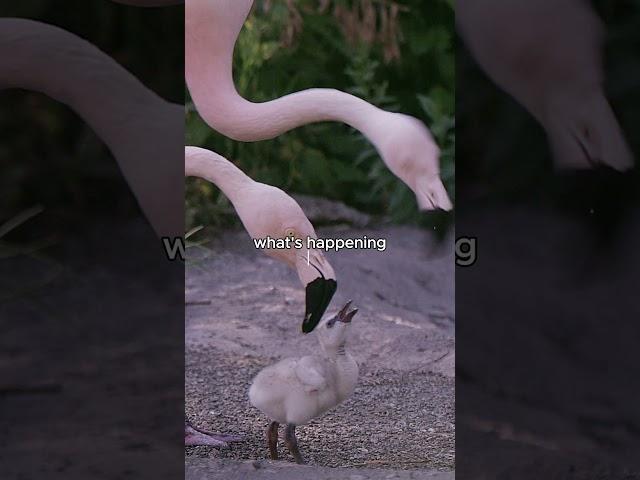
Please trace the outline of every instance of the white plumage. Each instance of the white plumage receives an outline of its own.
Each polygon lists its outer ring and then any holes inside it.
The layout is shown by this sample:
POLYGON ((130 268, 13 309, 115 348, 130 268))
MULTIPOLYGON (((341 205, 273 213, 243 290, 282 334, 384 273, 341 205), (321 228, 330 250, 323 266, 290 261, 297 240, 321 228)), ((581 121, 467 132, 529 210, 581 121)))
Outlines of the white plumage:
POLYGON ((287 358, 263 369, 255 378, 249 390, 249 401, 273 421, 267 432, 267 437, 272 459, 278 459, 276 447, 278 427, 280 423, 287 424, 286 441, 287 446, 298 463, 303 463, 295 437, 295 426, 304 424, 334 407, 349 397, 354 391, 358 376, 358 365, 345 348, 346 334, 351 321, 358 309, 347 312, 351 303, 349 302, 335 316, 326 318, 320 324, 316 330, 322 349, 322 353, 298 358, 287 358))

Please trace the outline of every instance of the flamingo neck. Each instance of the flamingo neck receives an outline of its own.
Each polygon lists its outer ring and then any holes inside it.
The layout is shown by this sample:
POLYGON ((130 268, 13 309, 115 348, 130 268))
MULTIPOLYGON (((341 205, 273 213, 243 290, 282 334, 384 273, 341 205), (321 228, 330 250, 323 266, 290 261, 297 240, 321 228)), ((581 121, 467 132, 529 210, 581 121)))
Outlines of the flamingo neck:
POLYGON ((0 89, 19 88, 40 92, 70 107, 88 123, 113 154, 145 214, 159 235, 183 235, 182 189, 180 178, 181 165, 173 160, 180 157, 183 116, 183 108, 164 101, 108 56, 87 41, 56 27, 25 19, 1 19, 0 27, 0 89), (158 190, 166 193, 158 197, 158 190))
POLYGON ((208 181, 216 185, 234 205, 239 201, 246 188, 256 183, 231 162, 223 157, 211 151, 197 147, 185 147, 185 148, 185 176, 199 177, 208 181))
POLYGON ((236 90, 233 79, 232 70, 233 49, 243 24, 252 4, 251 0, 192 0, 186 4, 185 17, 185 76, 191 96, 202 118, 214 129, 226 136, 239 141, 255 141, 269 139, 302 125, 324 121, 341 121, 360 131, 374 143, 384 130, 383 123, 385 112, 363 100, 347 93, 333 89, 310 89, 290 94, 269 102, 255 103, 244 99, 236 90))

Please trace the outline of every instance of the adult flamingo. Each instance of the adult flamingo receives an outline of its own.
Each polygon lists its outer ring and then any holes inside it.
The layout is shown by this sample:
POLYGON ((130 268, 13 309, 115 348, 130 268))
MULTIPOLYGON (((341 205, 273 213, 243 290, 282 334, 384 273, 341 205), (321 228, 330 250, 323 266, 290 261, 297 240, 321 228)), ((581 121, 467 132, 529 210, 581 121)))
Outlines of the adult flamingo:
POLYGON ((452 205, 439 175, 439 150, 427 128, 419 120, 403 114, 384 111, 355 96, 333 89, 311 89, 298 92, 264 103, 254 103, 241 97, 235 89, 232 73, 232 62, 234 46, 243 24, 253 4, 253 0, 185 0, 185 77, 191 96, 200 115, 212 128, 226 136, 239 141, 255 141, 269 139, 301 125, 323 121, 341 121, 360 131, 374 144, 388 168, 414 191, 420 209, 451 209, 452 205))
POLYGON ((108 146, 145 215, 159 236, 182 236, 184 230, 181 170, 180 158, 184 117, 183 107, 163 100, 110 57, 88 42, 60 28, 35 21, 15 18, 0 19, 0 89, 17 88, 41 92, 70 107, 91 126, 101 140, 108 146))
MULTIPOLYGON (((213 183, 226 195, 233 205, 246 230, 253 239, 263 239, 269 237, 274 239, 297 238, 306 242, 307 237, 317 238, 312 225, 296 201, 278 188, 254 181, 231 162, 218 154, 202 148, 187 146, 185 150, 185 176, 195 176, 213 183)), ((287 249, 264 249, 266 254, 285 263, 296 270, 302 284, 306 286, 307 295, 305 316, 302 325, 302 332, 309 333, 316 327, 329 304, 336 289, 335 272, 320 250, 296 249, 292 247, 287 249)))
POLYGON ((583 0, 457 0, 456 20, 460 33, 472 54, 491 79, 526 108, 545 129, 557 166, 561 168, 586 169, 602 163, 622 172, 633 166, 633 158, 620 127, 603 91, 604 78, 602 56, 603 25, 590 5, 583 0))
MULTIPOLYGON (((300 239, 317 238, 314 228, 295 200, 278 188, 254 181, 227 159, 211 151, 196 147, 185 147, 185 176, 199 177, 215 184, 229 198, 249 235, 256 239, 270 237, 276 239, 291 237, 300 239)), ((320 250, 299 250, 292 247, 288 249, 265 250, 266 254, 283 262, 296 270, 302 284, 307 286, 307 308, 302 330, 306 333, 312 331, 321 319, 336 289, 335 275, 332 267, 320 250)), ((208 432, 194 427, 188 421, 185 426, 185 444, 190 445, 201 445, 224 446, 231 441, 239 441, 239 437, 208 432)))
MULTIPOLYGON (((30 20, 9 18, 0 20, 0 89, 19 88, 41 92, 70 107, 89 124, 113 154, 140 206, 158 236, 182 236, 184 231, 183 166, 183 136, 184 114, 183 106, 169 103, 157 96, 111 58, 90 43, 60 28, 30 20)), ((214 438, 196 429, 185 418, 185 440, 199 438, 200 444, 221 445, 222 438, 226 441, 237 440, 233 436, 214 438)), ((121 3, 139 4, 130 0, 121 3)), ((144 2, 147 7, 152 2, 144 2)))

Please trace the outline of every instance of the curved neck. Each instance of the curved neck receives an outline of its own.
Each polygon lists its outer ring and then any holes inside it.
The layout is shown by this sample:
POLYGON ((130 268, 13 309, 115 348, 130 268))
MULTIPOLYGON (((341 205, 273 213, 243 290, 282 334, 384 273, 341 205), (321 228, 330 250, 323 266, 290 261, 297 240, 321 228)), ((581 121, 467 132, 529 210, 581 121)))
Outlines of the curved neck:
POLYGON ((181 166, 174 160, 181 157, 180 148, 183 131, 183 108, 164 101, 108 56, 88 42, 59 28, 38 22, 21 19, 0 19, 0 89, 19 88, 40 92, 67 105, 88 123, 113 154, 145 214, 159 235, 182 235, 184 227, 181 202, 182 188, 179 182, 181 166), (158 195, 159 190, 166 194, 158 195))
POLYGON ((373 142, 383 130, 382 119, 383 111, 363 100, 344 92, 332 89, 311 89, 290 94, 269 102, 253 103, 241 97, 235 89, 232 72, 232 62, 234 45, 252 5, 252 0, 189 0, 185 6, 185 76, 190 93, 200 115, 211 127, 224 135, 239 141, 254 141, 272 138, 301 125, 323 121, 341 121, 359 130, 373 142))
POLYGON ((209 150, 197 147, 187 146, 185 149, 185 176, 199 177, 208 181, 216 185, 225 195, 235 205, 249 186, 255 183, 254 181, 231 162, 225 158, 209 150))

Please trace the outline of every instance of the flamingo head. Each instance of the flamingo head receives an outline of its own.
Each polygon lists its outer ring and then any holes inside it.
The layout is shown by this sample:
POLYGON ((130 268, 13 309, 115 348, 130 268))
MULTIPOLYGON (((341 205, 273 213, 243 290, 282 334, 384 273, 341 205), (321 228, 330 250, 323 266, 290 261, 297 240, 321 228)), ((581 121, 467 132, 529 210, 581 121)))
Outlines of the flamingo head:
POLYGON ((440 177, 440 167, 439 163, 440 151, 429 131, 423 123, 414 117, 397 113, 385 112, 379 124, 379 141, 375 142, 385 163, 394 174, 408 185, 416 195, 418 205, 421 210, 435 210, 440 209, 448 211, 454 207, 440 177))
MULTIPOLYGON (((302 333, 309 333, 314 330, 322 318, 337 288, 336 276, 332 267, 321 250, 307 247, 307 238, 317 238, 314 228, 295 200, 287 196, 280 206, 279 222, 272 223, 276 228, 270 231, 270 235, 275 238, 289 238, 297 240, 298 245, 291 244, 291 248, 284 251, 271 252, 271 256, 278 256, 296 270, 301 283, 305 286, 305 312, 302 325, 302 333)), ((270 205, 272 215, 275 205, 270 205)))

